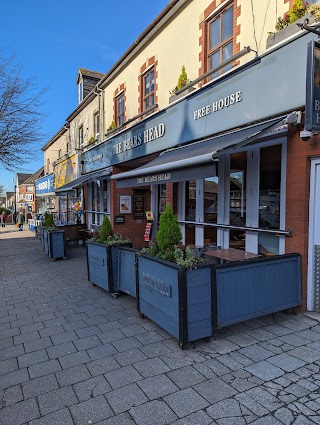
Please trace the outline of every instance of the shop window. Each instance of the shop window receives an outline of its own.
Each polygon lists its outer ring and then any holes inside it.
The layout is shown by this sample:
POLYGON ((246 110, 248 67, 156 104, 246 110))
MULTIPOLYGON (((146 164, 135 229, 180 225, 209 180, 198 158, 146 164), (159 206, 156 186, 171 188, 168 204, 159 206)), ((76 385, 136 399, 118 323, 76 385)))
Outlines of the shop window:
POLYGON ((160 184, 159 187, 159 204, 158 202, 159 208, 159 216, 164 212, 166 205, 166 184, 160 184))
MULTIPOLYGON (((191 181, 187 181, 185 186, 186 190, 185 199, 186 199, 185 218, 186 221, 195 221, 196 207, 196 179, 191 181)), ((186 245, 195 245, 195 224, 185 224, 185 241, 186 245)))
POLYGON ((120 95, 116 97, 116 122, 118 127, 120 127, 125 121, 125 97, 124 93, 121 93, 120 95))
MULTIPOLYGON (((230 225, 238 227, 246 227, 246 185, 247 163, 247 152, 240 152, 242 153, 237 153, 230 156, 230 225)), ((244 248, 245 244, 245 232, 242 230, 230 229, 230 247, 237 248, 244 248)))
MULTIPOLYGON (((260 151, 260 176, 259 199, 259 227, 264 228, 277 230, 280 229, 280 205, 281 165, 281 144, 269 147, 263 148, 260 151)), ((279 238, 275 235, 260 233, 259 236, 259 251, 262 253, 271 252, 269 253, 279 254, 279 238)))
POLYGON ((109 213, 109 195, 108 184, 109 180, 103 180, 102 186, 103 188, 103 212, 109 213))
MULTIPOLYGON (((209 177, 204 179, 204 196, 203 200, 204 204, 204 223, 217 223, 218 201, 218 176, 215 177, 209 177)), ((217 244, 217 227, 205 226, 204 229, 204 244, 217 244)))
POLYGON ((155 103, 155 73, 154 68, 151 68, 143 77, 143 109, 146 110, 152 107, 155 103))
MULTIPOLYGON (((233 21, 234 11, 233 4, 231 4, 218 15, 215 15, 208 23, 207 31, 208 35, 207 58, 208 70, 212 69, 233 56, 233 21)), ((211 75, 211 78, 215 78, 233 67, 231 63, 215 73, 211 75)))

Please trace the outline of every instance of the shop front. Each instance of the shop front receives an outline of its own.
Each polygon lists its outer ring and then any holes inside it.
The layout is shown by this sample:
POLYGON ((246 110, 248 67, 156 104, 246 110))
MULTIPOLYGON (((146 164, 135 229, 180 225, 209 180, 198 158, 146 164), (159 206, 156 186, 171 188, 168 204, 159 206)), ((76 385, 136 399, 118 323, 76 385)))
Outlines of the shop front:
POLYGON ((37 213, 39 216, 44 215, 45 212, 55 213, 55 204, 54 181, 54 177, 52 173, 36 180, 35 184, 36 188, 37 209, 37 213))

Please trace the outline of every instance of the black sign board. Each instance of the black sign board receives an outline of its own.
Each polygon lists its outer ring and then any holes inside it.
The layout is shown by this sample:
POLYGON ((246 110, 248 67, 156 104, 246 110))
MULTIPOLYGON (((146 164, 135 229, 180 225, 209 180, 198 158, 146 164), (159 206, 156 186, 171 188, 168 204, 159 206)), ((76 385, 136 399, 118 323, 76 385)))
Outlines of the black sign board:
POLYGON ((306 96, 305 119, 305 130, 312 131, 312 130, 317 132, 320 131, 320 43, 314 41, 308 42, 307 63, 306 86, 306 96))
POLYGON ((133 202, 133 211, 134 219, 144 219, 145 217, 145 192, 139 192, 139 191, 134 193, 133 202))
POLYGON ((115 216, 115 224, 125 224, 125 217, 123 216, 115 216))

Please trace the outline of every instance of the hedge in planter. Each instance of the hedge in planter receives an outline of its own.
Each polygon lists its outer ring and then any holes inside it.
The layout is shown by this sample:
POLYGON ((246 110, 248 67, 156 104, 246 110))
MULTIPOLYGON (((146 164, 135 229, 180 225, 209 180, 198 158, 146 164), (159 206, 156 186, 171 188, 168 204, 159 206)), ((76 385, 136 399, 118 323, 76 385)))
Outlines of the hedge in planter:
POLYGON ((200 259, 195 256, 189 248, 181 249, 178 245, 181 239, 181 233, 179 225, 170 205, 167 205, 165 210, 160 219, 159 229, 157 235, 157 245, 145 250, 138 258, 138 309, 141 315, 145 315, 179 340, 179 344, 182 348, 186 343, 212 335, 212 310, 213 306, 212 297, 212 280, 215 265, 199 263, 200 259))
POLYGON ((112 255, 112 246, 130 246, 130 241, 121 237, 122 236, 113 233, 111 224, 108 216, 105 216, 101 225, 99 233, 99 237, 95 240, 91 240, 87 242, 87 258, 88 280, 94 284, 115 295, 118 292, 117 287, 112 283, 117 281, 117 255, 115 251, 112 255))

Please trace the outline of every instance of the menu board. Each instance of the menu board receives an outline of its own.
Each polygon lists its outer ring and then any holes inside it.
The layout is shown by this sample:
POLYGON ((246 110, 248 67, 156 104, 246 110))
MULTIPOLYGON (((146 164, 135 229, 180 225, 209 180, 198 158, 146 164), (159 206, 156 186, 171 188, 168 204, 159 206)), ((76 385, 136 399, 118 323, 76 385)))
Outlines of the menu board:
POLYGON ((141 219, 145 218, 145 192, 135 192, 133 196, 133 211, 134 219, 141 219))

